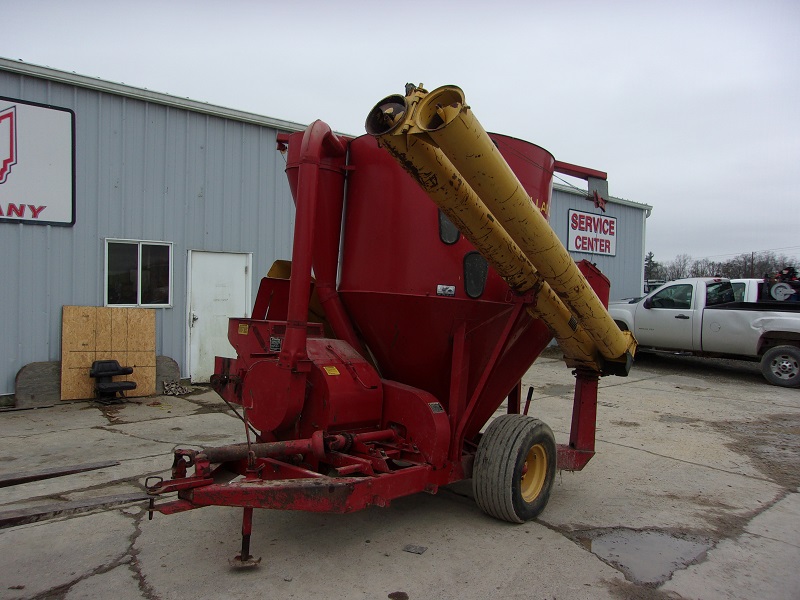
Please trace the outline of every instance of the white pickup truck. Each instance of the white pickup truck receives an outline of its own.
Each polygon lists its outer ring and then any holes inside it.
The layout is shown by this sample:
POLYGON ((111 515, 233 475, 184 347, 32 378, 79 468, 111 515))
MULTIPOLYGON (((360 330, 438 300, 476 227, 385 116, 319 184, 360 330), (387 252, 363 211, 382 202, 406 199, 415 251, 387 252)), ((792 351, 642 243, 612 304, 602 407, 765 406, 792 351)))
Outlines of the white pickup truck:
POLYGON ((689 278, 669 282, 635 303, 610 303, 609 312, 621 329, 633 332, 639 344, 639 349, 688 353, 703 356, 760 360, 762 374, 772 384, 787 387, 800 387, 800 302, 735 302, 734 290, 730 280, 718 278, 689 278))

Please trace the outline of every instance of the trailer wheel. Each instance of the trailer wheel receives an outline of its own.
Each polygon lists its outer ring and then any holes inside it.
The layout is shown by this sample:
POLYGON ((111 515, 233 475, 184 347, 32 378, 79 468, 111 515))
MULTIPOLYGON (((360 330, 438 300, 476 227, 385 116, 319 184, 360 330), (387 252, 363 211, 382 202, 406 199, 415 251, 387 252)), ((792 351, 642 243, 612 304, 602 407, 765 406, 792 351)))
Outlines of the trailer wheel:
POLYGON ((473 490, 476 502, 485 513, 498 519, 516 523, 520 523, 533 519, 543 511, 549 499, 555 475, 557 451, 554 436, 551 429, 542 421, 527 416, 510 414, 500 416, 491 422, 480 441, 473 468, 473 490))
POLYGON ((800 348, 788 345, 773 347, 765 353, 760 362, 762 374, 768 382, 774 385, 785 387, 796 387, 800 386, 800 348))

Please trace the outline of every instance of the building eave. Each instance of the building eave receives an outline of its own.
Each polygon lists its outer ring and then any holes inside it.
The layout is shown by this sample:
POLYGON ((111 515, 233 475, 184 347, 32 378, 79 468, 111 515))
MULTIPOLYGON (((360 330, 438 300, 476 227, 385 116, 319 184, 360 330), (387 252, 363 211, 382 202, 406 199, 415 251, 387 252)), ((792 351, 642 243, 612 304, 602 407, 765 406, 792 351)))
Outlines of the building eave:
POLYGON ((47 80, 125 97, 196 112, 227 119, 269 127, 288 132, 301 131, 305 129, 306 125, 294 122, 278 119, 189 99, 114 82, 24 62, 0 57, 0 70, 47 80))
MULTIPOLYGON (((651 205, 636 202, 621 198, 611 196, 605 200, 610 203, 636 208, 647 212, 648 218, 653 208, 651 205)), ((587 191, 571 186, 553 183, 553 189, 562 192, 582 197, 587 197, 587 191)))

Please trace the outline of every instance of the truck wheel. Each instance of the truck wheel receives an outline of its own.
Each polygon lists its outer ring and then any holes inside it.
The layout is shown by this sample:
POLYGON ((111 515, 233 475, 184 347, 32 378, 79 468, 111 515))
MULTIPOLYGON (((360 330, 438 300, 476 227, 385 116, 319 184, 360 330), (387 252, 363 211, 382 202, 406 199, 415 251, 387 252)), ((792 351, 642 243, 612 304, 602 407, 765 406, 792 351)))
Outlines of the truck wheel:
POLYGON ((521 523, 534 518, 540 514, 548 502, 555 476, 557 453, 554 436, 551 429, 543 422, 528 416, 511 414, 500 416, 490 423, 479 444, 473 468, 473 490, 476 502, 481 509, 490 516, 510 522, 521 523))
POLYGON ((768 382, 774 385, 786 387, 796 387, 800 386, 800 348, 794 346, 785 345, 772 348, 765 353, 762 358, 760 363, 762 373, 768 382))

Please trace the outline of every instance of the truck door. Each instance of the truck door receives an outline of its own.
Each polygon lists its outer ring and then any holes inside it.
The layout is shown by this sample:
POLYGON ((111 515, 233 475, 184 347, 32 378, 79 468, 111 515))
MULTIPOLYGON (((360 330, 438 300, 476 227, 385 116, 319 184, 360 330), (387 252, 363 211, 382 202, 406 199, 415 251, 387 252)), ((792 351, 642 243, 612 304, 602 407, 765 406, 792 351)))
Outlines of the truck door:
POLYGON ((660 348, 680 350, 691 350, 693 346, 693 327, 694 315, 693 308, 695 299, 694 289, 692 284, 684 283, 664 286, 655 294, 637 306, 634 319, 635 327, 634 335, 642 346, 651 346, 660 348))

